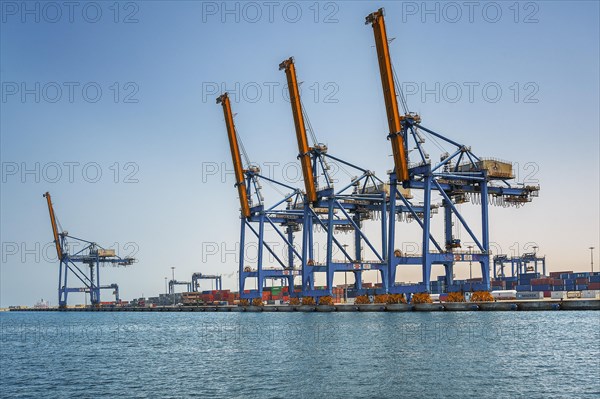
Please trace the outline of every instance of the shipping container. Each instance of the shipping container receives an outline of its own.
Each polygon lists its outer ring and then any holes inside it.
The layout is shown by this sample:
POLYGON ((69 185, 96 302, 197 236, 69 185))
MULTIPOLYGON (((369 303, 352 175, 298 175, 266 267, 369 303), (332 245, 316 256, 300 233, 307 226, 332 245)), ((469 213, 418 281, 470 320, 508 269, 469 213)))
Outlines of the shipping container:
POLYGON ((561 277, 564 273, 564 275, 567 275, 574 272, 570 271, 557 271, 555 272, 550 272, 549 275, 550 277, 557 278, 563 278, 561 277))
POLYGON ((582 272, 578 273, 572 273, 570 276, 570 278, 576 279, 579 278, 584 278, 589 277, 589 274, 585 272, 582 272))
POLYGON ((549 291, 551 290, 551 286, 549 285, 532 285, 531 288, 532 291, 549 291))
POLYGON ((516 289, 518 292, 523 291, 531 291, 532 288, 531 285, 518 285, 517 284, 516 289))
POLYGON ((567 294, 567 298, 571 299, 576 298, 580 298, 581 296, 581 292, 579 291, 568 291, 567 294))
POLYGON ((517 299, 543 299, 544 295, 544 293, 540 291, 541 292, 517 292, 517 299))
POLYGON ((565 291, 553 291, 551 294, 551 299, 566 299, 567 297, 567 292, 565 291))
POLYGON ((585 290, 581 292, 581 298, 583 298, 600 299, 600 290, 585 290))
POLYGON ((501 299, 499 300, 506 299, 515 299, 517 294, 517 290, 496 290, 491 292, 492 297, 494 297, 494 299, 501 299))
POLYGON ((600 290, 600 282, 590 282, 588 285, 588 290, 600 290))

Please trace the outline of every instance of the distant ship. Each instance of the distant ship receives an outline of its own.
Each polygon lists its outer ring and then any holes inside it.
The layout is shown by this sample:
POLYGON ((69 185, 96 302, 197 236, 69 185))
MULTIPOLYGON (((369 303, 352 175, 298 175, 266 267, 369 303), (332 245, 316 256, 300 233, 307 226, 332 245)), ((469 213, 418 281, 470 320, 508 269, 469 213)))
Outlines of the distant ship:
POLYGON ((41 300, 37 302, 34 306, 35 309, 44 309, 49 308, 49 302, 42 299, 41 300))

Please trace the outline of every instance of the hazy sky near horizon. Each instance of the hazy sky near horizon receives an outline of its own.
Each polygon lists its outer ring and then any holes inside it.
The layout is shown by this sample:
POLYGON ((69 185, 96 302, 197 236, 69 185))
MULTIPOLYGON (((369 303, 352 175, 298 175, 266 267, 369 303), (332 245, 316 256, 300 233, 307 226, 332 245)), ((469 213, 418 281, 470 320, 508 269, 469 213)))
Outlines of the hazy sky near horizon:
MULTIPOLYGON (((224 274, 224 287, 236 289, 236 246, 239 234, 239 209, 222 111, 214 102, 221 92, 230 90, 237 128, 252 161, 273 177, 301 187, 293 122, 280 61, 294 55, 305 108, 319 140, 329 145, 330 153, 375 171, 383 180, 392 163, 372 29, 364 24, 365 15, 384 6, 393 62, 411 110, 421 113, 424 125, 472 147, 477 155, 514 161, 518 180, 541 185, 540 197, 520 209, 491 207, 490 232, 494 253, 517 254, 539 246, 538 252, 546 255, 549 270, 590 270, 590 246, 599 247, 600 8, 598 1, 468 2, 204 2, 196 1, 100 2, 2 2, 0 29, 0 150, 2 173, 0 200, 2 259, 0 271, 0 306, 32 304, 41 298, 57 303, 58 264, 53 253, 51 230, 43 192, 51 191, 61 226, 72 234, 136 257, 139 262, 129 268, 103 268, 101 284, 118 283, 123 299, 164 293, 164 279, 175 265, 175 278, 188 281, 193 272, 224 274)), ((400 233, 397 246, 406 249, 420 238, 414 223, 400 233)), ((417 267, 398 273, 401 281, 417 281, 421 275, 417 267)), ((460 208, 476 221, 477 207, 465 203, 460 208)), ((266 201, 273 204, 279 194, 266 186, 266 201)), ((338 169, 339 183, 349 180, 345 170, 338 169)), ((456 270, 457 278, 468 277, 468 267, 456 270)), ((83 295, 71 295, 70 303, 83 303, 83 295)), ((436 143, 425 142, 436 161, 436 143)), ((113 298, 104 290, 103 301, 113 298)), ((599 271, 597 250, 594 264, 599 271)))

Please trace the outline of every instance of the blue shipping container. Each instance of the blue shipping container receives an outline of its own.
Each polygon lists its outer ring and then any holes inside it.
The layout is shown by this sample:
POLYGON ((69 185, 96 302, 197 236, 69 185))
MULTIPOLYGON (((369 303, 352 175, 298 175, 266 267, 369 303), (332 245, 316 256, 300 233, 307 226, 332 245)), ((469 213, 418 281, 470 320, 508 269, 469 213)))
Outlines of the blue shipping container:
POLYGON ((549 285, 533 285, 532 287, 531 285, 532 291, 549 291, 551 290, 551 286, 549 285))

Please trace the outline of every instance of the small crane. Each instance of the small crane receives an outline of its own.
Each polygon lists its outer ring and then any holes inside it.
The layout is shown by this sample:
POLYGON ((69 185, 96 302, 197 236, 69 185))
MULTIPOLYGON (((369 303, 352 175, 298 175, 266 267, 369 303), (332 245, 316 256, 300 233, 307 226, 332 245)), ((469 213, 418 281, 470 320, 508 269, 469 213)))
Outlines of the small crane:
POLYGON ((64 309, 67 305, 68 292, 78 292, 89 293, 91 306, 100 306, 100 289, 115 289, 118 302, 118 288, 116 284, 100 286, 100 265, 108 264, 124 266, 132 265, 136 260, 131 257, 122 258, 116 255, 114 249, 106 249, 93 242, 70 236, 68 232, 63 230, 59 231, 57 219, 54 210, 50 193, 48 191, 42 196, 46 198, 59 265, 59 284, 58 289, 59 307, 64 309), (84 248, 72 254, 69 251, 69 240, 84 244, 84 248), (69 274, 73 275, 85 286, 81 287, 67 287, 69 274), (85 273, 77 264, 85 265, 89 270, 85 273))
POLYGON ((193 273, 192 276, 192 281, 191 285, 192 289, 193 292, 197 292, 199 289, 199 284, 198 280, 203 279, 211 280, 215 280, 216 287, 214 288, 217 290, 222 290, 222 276, 220 275, 207 275, 197 272, 199 273, 193 273))

